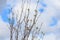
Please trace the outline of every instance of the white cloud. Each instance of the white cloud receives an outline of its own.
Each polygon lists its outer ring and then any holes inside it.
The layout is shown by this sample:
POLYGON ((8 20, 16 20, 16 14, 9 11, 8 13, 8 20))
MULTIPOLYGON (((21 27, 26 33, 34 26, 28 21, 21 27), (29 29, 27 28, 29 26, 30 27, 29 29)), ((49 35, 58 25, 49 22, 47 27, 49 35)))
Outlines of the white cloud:
POLYGON ((9 34, 9 28, 7 24, 8 23, 3 22, 2 18, 1 20, 1 15, 0 18, 0 37, 7 37, 9 34), (7 34, 8 34, 8 35, 7 36, 7 34))
POLYGON ((56 40, 56 35, 54 33, 50 33, 52 34, 46 35, 44 36, 43 40, 56 40))

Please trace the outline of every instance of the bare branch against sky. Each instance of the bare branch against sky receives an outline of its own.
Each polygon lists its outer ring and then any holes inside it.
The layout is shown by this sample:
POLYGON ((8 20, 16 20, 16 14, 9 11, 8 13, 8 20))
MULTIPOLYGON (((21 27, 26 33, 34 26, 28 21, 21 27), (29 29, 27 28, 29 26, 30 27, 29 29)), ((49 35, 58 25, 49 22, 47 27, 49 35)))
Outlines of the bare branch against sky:
POLYGON ((60 30, 59 32, 60 28, 60 1, 58 0, 0 0, 0 40, 60 40, 60 30))

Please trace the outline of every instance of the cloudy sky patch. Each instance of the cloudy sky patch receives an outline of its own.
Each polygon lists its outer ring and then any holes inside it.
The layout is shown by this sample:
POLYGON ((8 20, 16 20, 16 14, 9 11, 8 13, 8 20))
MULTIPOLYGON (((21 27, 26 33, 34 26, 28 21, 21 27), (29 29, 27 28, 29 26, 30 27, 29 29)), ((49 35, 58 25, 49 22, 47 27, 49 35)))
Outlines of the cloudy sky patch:
MULTIPOLYGON (((44 40, 60 40, 60 36, 59 32, 60 34, 59 28, 60 30, 60 1, 58 0, 41 0, 41 4, 40 2, 38 8, 39 13, 43 13, 42 14, 38 21, 39 22, 39 21, 44 22, 44 24, 42 28, 42 32, 43 30, 46 34, 44 38, 44 40), (49 31, 49 35, 47 34, 49 31), (55 34, 56 34, 56 35, 55 36, 55 34)), ((16 1, 12 0, 0 0, 0 39, 2 40, 5 40, 1 38, 6 38, 6 39, 7 40, 9 40, 8 36, 7 38, 7 35, 9 31, 8 27, 6 26, 8 25, 7 20, 9 13, 10 13, 11 7, 15 7, 13 9, 16 13, 16 10, 18 10, 20 11, 19 7, 20 9, 19 2, 20 4, 21 0, 14 0, 16 1), (1 15, 1 13, 2 13, 2 14, 1 15)), ((32 4, 30 4, 31 7, 29 8, 33 11, 30 12, 32 12, 35 13, 33 12, 35 8, 36 4, 35 6, 36 2, 36 0, 35 1, 33 0, 32 0, 32 4), (33 8, 33 6, 34 6, 34 7, 33 8)), ((33 15, 32 13, 32 15, 31 18, 33 15)), ((37 25, 40 26, 39 24, 37 25)), ((25 5, 26 5, 26 4, 25 3, 25 5)))

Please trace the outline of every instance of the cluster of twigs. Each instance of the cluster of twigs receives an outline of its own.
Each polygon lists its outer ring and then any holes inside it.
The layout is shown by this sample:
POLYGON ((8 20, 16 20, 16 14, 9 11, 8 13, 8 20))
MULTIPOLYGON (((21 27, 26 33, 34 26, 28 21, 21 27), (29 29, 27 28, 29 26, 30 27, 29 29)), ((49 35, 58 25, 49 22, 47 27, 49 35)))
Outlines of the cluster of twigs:
MULTIPOLYGON (((16 20, 18 19, 18 16, 19 16, 19 20, 18 21, 16 21, 16 25, 14 21, 15 19, 14 15, 16 13, 12 12, 12 17, 11 18, 9 18, 9 24, 10 24, 10 40, 13 40, 13 35, 16 38, 14 40, 28 40, 28 39, 33 28, 35 28, 35 25, 38 25, 36 24, 40 16, 40 15, 38 16, 38 10, 37 9, 38 7, 39 0, 37 0, 36 7, 34 11, 35 14, 34 14, 34 18, 30 20, 29 20, 30 8, 29 8, 30 6, 29 6, 29 1, 31 3, 31 0, 26 0, 26 1, 22 0, 22 5, 21 5, 21 14, 19 15, 19 12, 17 11, 18 12, 16 16, 16 20), (25 4, 25 2, 27 2, 28 5, 27 5, 26 9, 27 9, 27 12, 29 12, 26 14, 26 12, 25 12, 25 15, 23 16, 22 14, 23 14, 23 10, 24 10, 24 4, 25 4), (24 23, 25 25, 24 25, 24 31, 23 31, 23 35, 21 29, 22 26, 21 26, 24 23), (31 25, 29 25, 29 21, 31 25), (21 36, 18 35, 21 34, 21 36), (24 17, 22 18, 22 16, 24 17), (16 34, 14 35, 14 33, 16 34), (22 38, 20 38, 22 36, 22 38), (15 24, 15 27, 14 24, 15 24), (28 8, 27 7, 28 7, 28 8)), ((34 31, 37 31, 35 32, 36 34, 39 33, 39 31, 41 30, 41 27, 42 27, 43 23, 41 23, 40 28, 36 27, 36 29, 34 31)), ((32 40, 34 40, 34 35, 32 36, 32 40)), ((26 10, 25 10, 26 11, 26 10)), ((33 34, 33 33, 32 33, 33 34)))

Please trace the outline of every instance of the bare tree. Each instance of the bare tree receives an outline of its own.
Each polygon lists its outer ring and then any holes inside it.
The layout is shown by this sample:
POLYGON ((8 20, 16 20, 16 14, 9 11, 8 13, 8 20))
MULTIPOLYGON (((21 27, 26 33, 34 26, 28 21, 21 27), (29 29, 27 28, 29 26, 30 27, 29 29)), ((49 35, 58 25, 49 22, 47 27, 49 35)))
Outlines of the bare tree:
POLYGON ((9 22, 9 26, 10 25, 9 27, 10 31, 10 40, 13 40, 13 32, 14 20, 14 13, 12 12, 11 18, 8 18, 9 22))
POLYGON ((30 13, 31 11, 30 11, 30 8, 29 8, 30 6, 29 6, 29 3, 31 3, 31 0, 26 0, 26 1, 22 0, 21 11, 20 11, 21 12, 19 16, 19 11, 17 10, 18 13, 16 14, 16 18, 14 16, 15 13, 14 12, 12 12, 12 17, 11 18, 9 18, 9 24, 10 24, 10 40, 13 40, 13 36, 16 38, 14 40, 28 40, 28 39, 32 31, 34 32, 32 33, 32 40, 34 40, 34 37, 35 37, 34 34, 39 34, 40 31, 41 31, 41 28, 43 23, 41 23, 40 28, 36 27, 37 24, 37 22, 41 14, 40 15, 38 15, 38 9, 37 9, 38 7, 39 0, 37 0, 36 7, 34 11, 35 14, 33 15, 34 18, 31 19, 29 19, 30 13), (25 12, 24 12, 24 4, 25 4, 25 2, 27 2, 28 5, 27 6, 25 10, 25 12), (22 26, 21 26, 24 23, 24 26, 23 27, 24 29, 22 34, 22 26), (15 26, 14 25, 15 22, 13 21, 16 20, 16 23, 15 26), (24 16, 22 15, 24 13, 24 16), (18 35, 21 34, 21 36, 18 35), (20 17, 18 18, 18 16, 20 17), (24 17, 22 18, 22 16, 24 17), (33 28, 35 28, 34 30, 33 28), (13 35, 15 33, 15 35, 13 35), (22 36, 22 37, 21 37, 22 36))

